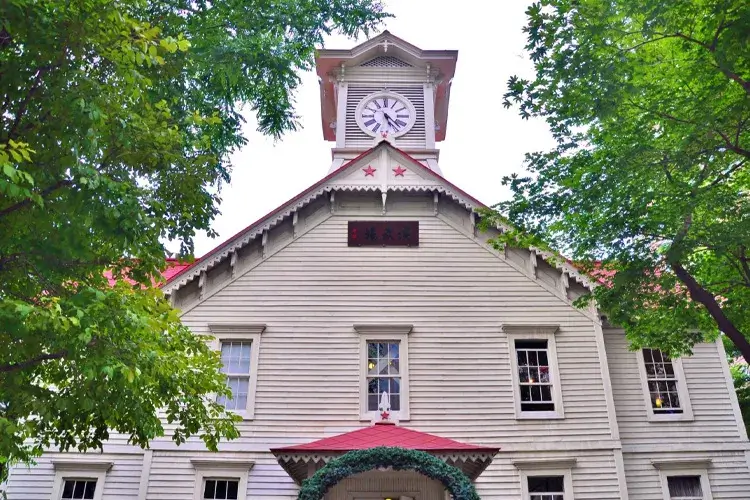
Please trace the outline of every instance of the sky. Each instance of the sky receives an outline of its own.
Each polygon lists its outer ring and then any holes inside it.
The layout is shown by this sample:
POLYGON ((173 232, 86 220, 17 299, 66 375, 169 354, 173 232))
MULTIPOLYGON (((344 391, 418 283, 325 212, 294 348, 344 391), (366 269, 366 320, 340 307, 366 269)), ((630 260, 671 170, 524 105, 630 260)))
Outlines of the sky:
MULTIPOLYGON (((528 2, 524 0, 466 0, 462 2, 442 0, 385 0, 386 10, 396 16, 386 22, 384 29, 424 50, 459 50, 457 67, 451 90, 446 140, 438 143, 441 170, 446 178, 487 205, 509 198, 509 192, 501 183, 502 176, 523 171, 524 153, 550 149, 554 143, 545 122, 521 119, 516 110, 502 108, 502 98, 508 78, 513 75, 531 76, 533 67, 523 52, 525 37, 522 31, 528 2)), ((302 127, 276 141, 257 132, 254 117, 248 112, 244 131, 249 143, 231 156, 232 182, 222 188, 220 214, 212 224, 219 237, 213 239, 199 233, 195 240, 195 256, 201 256, 325 176, 330 168, 333 143, 322 140, 318 79, 314 72, 301 74, 302 82, 296 94, 296 108, 302 127)), ((334 36, 326 40, 325 49, 349 49, 365 40, 354 41, 342 36, 334 36)))

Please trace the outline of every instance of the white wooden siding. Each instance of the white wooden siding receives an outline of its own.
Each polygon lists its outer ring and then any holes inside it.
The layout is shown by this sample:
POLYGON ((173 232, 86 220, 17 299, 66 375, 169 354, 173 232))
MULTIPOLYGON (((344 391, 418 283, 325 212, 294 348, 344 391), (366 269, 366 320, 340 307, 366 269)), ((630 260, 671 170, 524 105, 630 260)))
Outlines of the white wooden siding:
POLYGON ((529 459, 537 460, 569 458, 576 458, 576 463, 572 469, 573 491, 575 500, 613 500, 621 498, 618 485, 613 455, 612 451, 584 452, 578 451, 550 453, 515 453, 509 454, 501 452, 490 466, 476 481, 477 490, 481 498, 486 499, 519 500, 521 493, 520 473, 510 461, 529 459))
POLYGON ((747 442, 742 440, 724 375, 722 362, 715 343, 702 343, 695 346, 693 356, 683 357, 683 366, 695 421, 649 422, 638 370, 639 352, 630 351, 623 330, 614 328, 606 328, 604 334, 620 433, 625 452, 628 446, 643 445, 653 445, 657 443, 679 443, 683 445, 703 443, 747 442))
MULTIPOLYGON (((683 459, 699 459, 712 458, 711 466, 707 468, 713 500, 747 500, 750 496, 750 476, 748 472, 748 465, 743 453, 739 452, 733 453, 701 452, 685 453, 653 452, 649 453, 624 454, 625 469, 628 487, 629 500, 664 500, 661 488, 659 472, 651 463, 652 460, 683 459)), ((677 470, 668 474, 678 475, 681 473, 677 470)))
MULTIPOLYGON (((20 467, 13 470, 8 486, 7 494, 9 500, 51 500, 55 471, 51 460, 57 457, 70 458, 70 454, 49 453, 37 459, 37 465, 30 468, 20 467)), ((113 462, 113 466, 107 473, 104 485, 103 500, 133 500, 137 498, 141 474, 143 459, 143 453, 123 454, 96 454, 92 453, 86 455, 97 460, 113 462)))
MULTIPOLYGON (((574 309, 560 292, 550 268, 540 267, 545 279, 536 281, 517 269, 526 269, 523 251, 510 252, 513 264, 482 247, 483 235, 475 238, 467 210, 441 198, 437 218, 430 196, 388 196, 388 217, 420 220, 419 248, 347 248, 347 220, 381 218, 379 195, 338 195, 333 217, 326 199, 312 206, 300 221, 296 240, 286 224, 271 232, 265 259, 259 246, 238 255, 237 278, 222 288, 228 269, 210 270, 204 302, 197 302, 197 293, 185 294, 183 321, 197 333, 209 333, 208 325, 221 322, 267 324, 260 343, 255 419, 240 423, 241 439, 221 444, 222 456, 242 456, 256 462, 249 475, 248 498, 264 500, 293 500, 298 489, 268 451, 273 447, 302 443, 369 425, 359 419, 359 337, 352 327, 357 323, 408 323, 415 326, 409 338, 411 419, 401 425, 463 441, 501 447, 501 452, 476 483, 481 497, 488 499, 519 499, 520 479, 511 459, 577 457, 573 478, 576 500, 606 500, 620 498, 613 448, 619 447, 609 421, 593 320, 587 312, 574 309), (515 420, 507 339, 500 328, 503 323, 559 323, 556 340, 565 412, 564 420, 522 421, 515 420)), ((693 357, 685 360, 685 370, 696 420, 692 423, 648 423, 634 353, 628 351, 621 331, 606 329, 604 335, 627 472, 634 482, 635 500, 654 498, 642 484, 646 459, 675 442, 717 451, 723 444, 742 447, 715 344, 699 344, 693 357), (654 452, 639 458, 642 445, 654 452)), ((146 499, 167 500, 192 496, 196 475, 189 458, 205 454, 203 443, 194 438, 177 449, 167 437, 152 442, 153 458, 146 499)), ((142 452, 127 445, 123 436, 114 435, 104 450, 116 463, 107 478, 104 500, 137 498, 142 452)), ((49 500, 55 473, 46 454, 34 469, 15 468, 9 484, 9 500, 49 500)), ((734 475, 742 486, 750 479, 741 451, 715 454, 713 472, 720 492, 734 475)))

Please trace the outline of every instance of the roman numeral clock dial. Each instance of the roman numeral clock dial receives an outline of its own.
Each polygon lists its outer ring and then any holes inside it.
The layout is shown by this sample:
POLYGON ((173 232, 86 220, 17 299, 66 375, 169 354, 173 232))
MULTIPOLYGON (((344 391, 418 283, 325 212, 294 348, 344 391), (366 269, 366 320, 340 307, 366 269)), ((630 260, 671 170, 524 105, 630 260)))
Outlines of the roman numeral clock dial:
POLYGON ((380 92, 364 98, 358 105, 355 117, 358 124, 363 131, 374 137, 385 135, 392 137, 397 137, 409 131, 414 124, 416 117, 415 109, 409 100, 402 96, 391 92, 380 92))

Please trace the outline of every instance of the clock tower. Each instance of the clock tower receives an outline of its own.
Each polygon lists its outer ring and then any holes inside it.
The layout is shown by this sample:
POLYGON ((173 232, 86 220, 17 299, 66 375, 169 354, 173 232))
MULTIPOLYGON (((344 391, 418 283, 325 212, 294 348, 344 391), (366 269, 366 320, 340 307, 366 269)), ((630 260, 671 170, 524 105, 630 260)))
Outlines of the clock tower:
POLYGON ((324 139, 336 142, 332 152, 331 172, 384 140, 439 174, 437 142, 445 140, 450 87, 457 59, 457 51, 445 50, 422 50, 386 31, 350 50, 320 49, 316 58, 316 66, 320 84, 322 125, 324 139))

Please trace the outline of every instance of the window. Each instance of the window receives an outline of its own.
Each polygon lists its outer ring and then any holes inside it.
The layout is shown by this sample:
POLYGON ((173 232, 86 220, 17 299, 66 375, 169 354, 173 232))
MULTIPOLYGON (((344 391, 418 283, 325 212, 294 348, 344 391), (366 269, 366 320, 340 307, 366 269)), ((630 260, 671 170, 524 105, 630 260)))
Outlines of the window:
POLYGON ((229 410, 246 410, 250 386, 251 353, 252 341, 226 341, 221 343, 221 347, 222 373, 226 374, 227 384, 232 392, 232 397, 219 396, 216 401, 229 410))
POLYGON ((670 500, 703 500, 703 496, 700 476, 669 476, 667 479, 670 500))
POLYGON ((204 487, 203 500, 238 500, 239 479, 204 479, 204 487))
POLYGON ((409 420, 408 348, 408 335, 412 330, 412 325, 378 324, 374 325, 354 325, 355 330, 360 334, 360 395, 360 419, 372 421, 381 419, 380 403, 383 392, 387 393, 390 404, 390 421, 409 420))
POLYGON ((389 341, 368 341, 367 346, 368 358, 367 367, 368 411, 378 411, 381 397, 385 391, 389 396, 391 411, 400 411, 401 382, 400 369, 400 341, 389 341))
POLYGON ((511 364, 516 416, 519 419, 539 419, 564 418, 564 414, 556 351, 555 336, 558 327, 550 325, 503 325, 503 330, 508 336, 509 353, 511 364))
POLYGON ((564 500, 564 476, 527 476, 529 496, 529 500, 564 500))
POLYGON ((713 500, 707 471, 713 461, 709 458, 688 458, 681 457, 677 458, 651 460, 652 464, 659 472, 664 500, 713 500))
POLYGON ((515 345, 516 356, 518 367, 518 372, 521 406, 521 411, 554 411, 555 407, 552 397, 552 386, 550 377, 547 342, 546 340, 516 340, 515 345))
POLYGON ((231 397, 219 396, 215 400, 229 410, 237 413, 246 419, 252 419, 254 416, 255 398, 261 334, 265 329, 265 325, 244 325, 214 324, 209 327, 214 337, 213 345, 215 350, 220 351, 222 366, 221 371, 225 374, 228 387, 232 393, 231 397))
POLYGON ((667 420, 692 420, 692 413, 685 383, 681 360, 673 360, 666 354, 657 349, 645 348, 640 352, 639 367, 649 418, 654 421, 667 420))
POLYGON ((518 469, 521 482, 521 500, 574 500, 573 492, 572 471, 576 463, 576 458, 545 459, 528 459, 512 460, 513 465, 518 469))
POLYGON ((77 499, 93 500, 96 488, 97 479, 64 479, 63 491, 62 492, 61 499, 65 500, 68 499, 77 499))
POLYGON ((246 500, 249 473, 255 462, 241 458, 217 457, 206 457, 204 458, 192 458, 191 462, 196 472, 195 490, 193 500, 246 500))
POLYGON ((68 458, 52 459, 52 463, 55 471, 51 500, 101 500, 105 483, 106 475, 112 466, 112 462, 99 460, 92 460, 89 456, 83 455, 73 459, 68 458))

